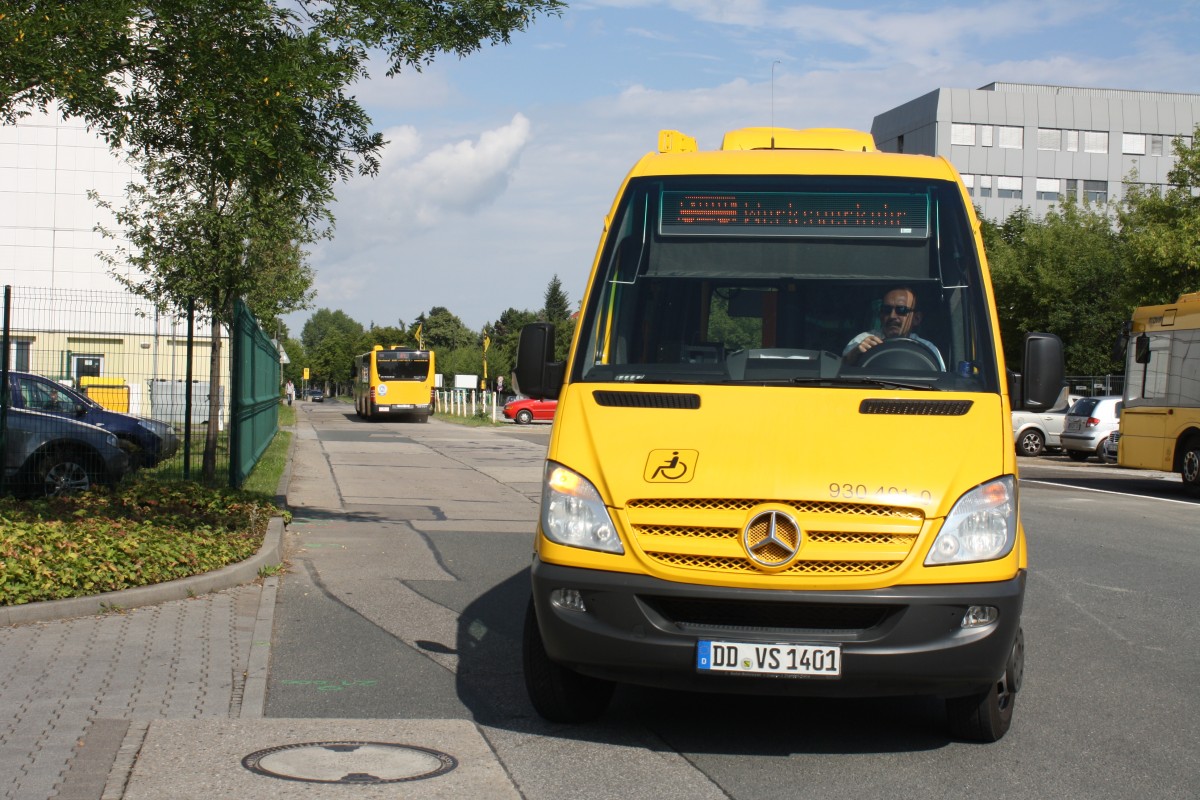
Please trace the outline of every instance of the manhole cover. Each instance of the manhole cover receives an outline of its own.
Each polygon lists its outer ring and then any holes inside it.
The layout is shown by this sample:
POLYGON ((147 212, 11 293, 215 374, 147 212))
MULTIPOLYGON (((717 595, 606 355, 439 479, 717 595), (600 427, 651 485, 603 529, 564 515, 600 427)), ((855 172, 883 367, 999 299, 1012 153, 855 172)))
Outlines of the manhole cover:
POLYGON ((243 766, 255 773, 280 779, 319 783, 346 784, 376 784, 415 781, 439 776, 457 768, 458 762, 453 756, 433 749, 403 744, 351 741, 335 741, 292 744, 262 749, 242 758, 243 766))

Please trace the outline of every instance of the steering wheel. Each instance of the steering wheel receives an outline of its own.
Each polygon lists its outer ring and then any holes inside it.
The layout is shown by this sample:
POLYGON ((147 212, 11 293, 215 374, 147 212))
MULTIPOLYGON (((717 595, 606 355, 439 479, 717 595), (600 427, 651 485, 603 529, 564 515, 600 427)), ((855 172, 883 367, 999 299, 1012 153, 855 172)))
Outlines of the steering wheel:
POLYGON ((926 371, 939 372, 940 368, 928 347, 911 339, 897 337, 885 340, 880 344, 870 349, 859 358, 858 366, 911 371, 926 371))

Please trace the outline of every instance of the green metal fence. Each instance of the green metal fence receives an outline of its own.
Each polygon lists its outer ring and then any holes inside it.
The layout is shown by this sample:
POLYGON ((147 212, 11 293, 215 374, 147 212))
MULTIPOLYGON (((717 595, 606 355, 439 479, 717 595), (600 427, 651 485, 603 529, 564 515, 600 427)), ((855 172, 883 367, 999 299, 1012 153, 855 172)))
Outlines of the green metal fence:
POLYGON ((230 486, 241 486, 265 451, 278 429, 280 399, 281 367, 278 347, 264 331, 245 303, 239 299, 235 303, 232 337, 231 415, 229 475, 230 486))

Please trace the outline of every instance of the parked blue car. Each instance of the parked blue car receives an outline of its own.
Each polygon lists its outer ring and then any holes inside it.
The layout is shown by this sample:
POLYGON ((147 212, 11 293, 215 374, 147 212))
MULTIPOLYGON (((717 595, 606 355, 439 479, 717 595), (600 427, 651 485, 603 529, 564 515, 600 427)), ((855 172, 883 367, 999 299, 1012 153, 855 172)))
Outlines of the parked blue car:
POLYGON ((116 436, 128 456, 132 468, 152 466, 174 455, 179 446, 179 438, 172 425, 161 421, 108 410, 80 392, 43 376, 25 372, 9 371, 11 407, 66 417, 103 428, 116 436))

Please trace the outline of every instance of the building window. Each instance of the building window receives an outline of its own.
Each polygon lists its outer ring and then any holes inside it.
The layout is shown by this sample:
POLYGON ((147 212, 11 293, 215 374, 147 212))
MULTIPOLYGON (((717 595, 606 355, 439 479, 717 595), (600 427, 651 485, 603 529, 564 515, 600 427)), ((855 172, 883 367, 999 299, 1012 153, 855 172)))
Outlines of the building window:
POLYGON ((1039 128, 1037 132, 1037 150, 1050 150, 1057 151, 1061 149, 1062 139, 1062 131, 1058 129, 1039 128))
POLYGON ((993 144, 993 126, 989 125, 979 125, 980 144, 985 147, 991 147, 993 144))
POLYGON ((980 177, 980 190, 979 197, 992 197, 992 176, 984 175, 980 177))
POLYGON ((1077 199, 1078 195, 1078 179, 1069 178, 1063 180, 1063 193, 1064 199, 1077 199))
POLYGON ((1037 178, 1036 183, 1036 200, 1058 202, 1062 180, 1055 178, 1037 178))
POLYGON ((996 183, 997 187, 997 198, 1022 199, 1022 181, 1021 177, 1007 176, 999 176, 996 183))
POLYGON ((1147 154, 1146 139, 1146 135, 1142 134, 1122 133, 1122 154, 1143 155, 1147 154))
POLYGON ((1149 154, 1152 156, 1162 156, 1164 153, 1164 142, 1165 136, 1152 134, 1148 136, 1149 144, 1149 154))
POLYGON ((1087 201, 1094 203, 1103 203, 1107 201, 1108 196, 1107 185, 1107 181, 1083 180, 1083 186, 1084 196, 1087 201))
POLYGON ((999 147, 1011 149, 1023 149, 1023 128, 1012 126, 997 126, 997 143, 999 147))
POLYGON ((975 176, 972 174, 961 174, 960 176, 965 187, 966 187, 968 195, 974 196, 975 192, 975 176))
POLYGON ((896 152, 901 153, 905 153, 904 146, 904 135, 902 134, 897 136, 897 148, 896 152))
POLYGON ((1083 142, 1083 151, 1089 153, 1108 153, 1108 132, 1088 131, 1084 131, 1082 136, 1083 142))
POLYGON ((1067 130, 1065 133, 1065 149, 1070 152, 1079 152, 1079 131, 1067 130))
POLYGON ((974 146, 976 142, 976 126, 972 124, 951 123, 951 145, 959 145, 974 146))
POLYGON ((22 340, 13 340, 11 344, 12 369, 23 372, 28 372, 30 368, 31 342, 22 340))

